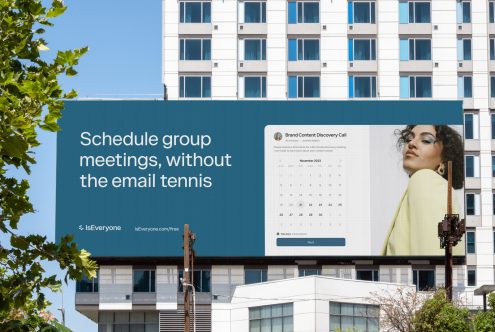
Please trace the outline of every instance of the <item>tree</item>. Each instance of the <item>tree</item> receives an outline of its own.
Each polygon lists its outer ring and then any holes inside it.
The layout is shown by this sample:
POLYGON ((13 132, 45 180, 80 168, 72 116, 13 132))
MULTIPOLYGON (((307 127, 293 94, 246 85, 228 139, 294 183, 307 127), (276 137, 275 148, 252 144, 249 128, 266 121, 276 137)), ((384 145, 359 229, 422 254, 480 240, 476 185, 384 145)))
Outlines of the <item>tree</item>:
POLYGON ((370 302, 374 304, 379 305, 381 310, 380 325, 381 330, 385 331, 414 332, 413 325, 414 316, 417 310, 421 307, 428 297, 428 293, 418 293, 415 289, 408 287, 402 287, 393 292, 373 293, 370 302))
POLYGON ((0 229, 10 240, 10 244, 0 244, 0 331, 19 331, 46 330, 56 325, 45 311, 47 304, 42 288, 48 288, 55 291, 61 287, 61 281, 54 276, 45 276, 43 266, 45 261, 56 261, 66 273, 65 279, 80 279, 83 273, 90 277, 96 276, 96 263, 90 260, 88 251, 78 248, 71 235, 64 236, 58 244, 47 241, 47 237, 35 234, 21 235, 18 231, 18 224, 22 216, 28 213, 33 213, 34 209, 28 197, 29 184, 27 180, 9 176, 7 171, 13 167, 24 170, 25 174, 30 174, 30 166, 36 162, 34 153, 32 149, 39 145, 36 132, 38 128, 54 132, 59 129, 57 123, 64 105, 63 99, 72 99, 78 94, 73 90, 65 94, 58 82, 58 76, 63 75, 72 76, 76 74, 74 67, 88 48, 83 48, 58 52, 55 58, 48 61, 41 58, 40 52, 47 49, 45 40, 41 37, 47 27, 52 26, 51 19, 63 13, 67 9, 61 0, 55 0, 48 6, 44 6, 41 0, 0 0, 0 229))
POLYGON ((475 332, 495 332, 495 293, 491 293, 488 298, 488 302, 490 306, 490 310, 485 312, 481 311, 477 313, 474 317, 472 321, 473 323, 473 327, 475 332))
POLYGON ((470 331, 469 314, 469 309, 457 306, 448 300, 444 289, 440 289, 435 293, 431 299, 426 300, 422 307, 416 312, 413 323, 414 323, 414 331, 421 332, 461 332, 470 331))

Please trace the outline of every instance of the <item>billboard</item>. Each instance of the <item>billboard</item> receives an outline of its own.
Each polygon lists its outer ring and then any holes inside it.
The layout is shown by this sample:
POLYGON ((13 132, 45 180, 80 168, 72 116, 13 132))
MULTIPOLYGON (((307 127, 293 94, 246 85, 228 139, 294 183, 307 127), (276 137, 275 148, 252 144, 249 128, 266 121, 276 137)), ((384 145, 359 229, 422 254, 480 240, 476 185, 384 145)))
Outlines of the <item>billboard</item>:
MULTIPOLYGON (((57 140, 57 184, 56 237, 72 233, 79 245, 98 257, 109 256, 182 256, 182 225, 188 223, 197 235, 195 249, 201 257, 317 256, 441 256, 436 226, 447 210, 447 183, 445 179, 445 158, 454 159, 458 188, 462 187, 463 167, 462 128, 463 115, 461 102, 453 101, 347 101, 265 102, 243 101, 69 101, 66 106, 57 140)), ((463 195, 461 188, 455 195, 454 210, 462 215, 463 195)), ((458 245, 453 254, 464 255, 464 245, 458 245)))

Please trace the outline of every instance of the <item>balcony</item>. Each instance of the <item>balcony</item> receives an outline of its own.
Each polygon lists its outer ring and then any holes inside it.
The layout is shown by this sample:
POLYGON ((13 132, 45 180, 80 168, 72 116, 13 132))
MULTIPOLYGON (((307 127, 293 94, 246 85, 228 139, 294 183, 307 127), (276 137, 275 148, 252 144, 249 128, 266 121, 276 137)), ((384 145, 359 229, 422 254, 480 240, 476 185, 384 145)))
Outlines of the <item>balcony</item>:
POLYGON ((179 35, 186 35, 188 34, 193 35, 211 35, 212 31, 212 24, 210 23, 179 23, 179 27, 178 31, 179 35))
POLYGON ((178 65, 179 72, 186 73, 196 72, 199 73, 211 72, 212 70, 212 61, 210 60, 183 60, 179 61, 179 67, 178 65))
POLYGON ((267 71, 267 62, 264 60, 242 60, 238 62, 238 72, 258 72, 258 73, 267 71))
POLYGON ((238 35, 266 35, 267 33, 267 24, 265 23, 239 23, 238 26, 238 35))

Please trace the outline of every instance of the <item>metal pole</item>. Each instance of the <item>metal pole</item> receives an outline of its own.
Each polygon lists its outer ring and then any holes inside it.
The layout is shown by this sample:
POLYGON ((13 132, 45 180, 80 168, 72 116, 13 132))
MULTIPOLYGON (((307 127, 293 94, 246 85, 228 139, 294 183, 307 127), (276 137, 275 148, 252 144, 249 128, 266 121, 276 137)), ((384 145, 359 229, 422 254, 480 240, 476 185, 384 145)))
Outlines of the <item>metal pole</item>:
POLYGON ((183 240, 184 246, 184 269, 183 276, 184 306, 184 332, 190 332, 190 319, 189 310, 190 306, 189 299, 189 287, 184 286, 190 284, 190 259, 189 236, 189 225, 184 223, 184 236, 183 240))
MULTIPOLYGON (((445 247, 445 262, 446 292, 447 298, 451 303, 452 299, 452 263, 453 265, 452 256, 452 245, 451 234, 449 234, 449 237, 447 241, 447 245, 445 247)), ((450 216, 452 213, 452 161, 448 161, 448 195, 447 214, 450 216)), ((449 233, 453 232, 451 231, 453 226, 449 218, 449 233)))

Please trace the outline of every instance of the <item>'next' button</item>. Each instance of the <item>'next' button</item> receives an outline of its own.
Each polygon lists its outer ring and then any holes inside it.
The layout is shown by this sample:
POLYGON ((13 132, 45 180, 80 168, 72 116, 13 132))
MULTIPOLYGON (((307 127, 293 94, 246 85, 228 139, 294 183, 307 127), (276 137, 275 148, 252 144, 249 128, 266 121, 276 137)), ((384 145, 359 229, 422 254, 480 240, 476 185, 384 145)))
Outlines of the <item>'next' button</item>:
POLYGON ((345 246, 346 244, 345 238, 277 238, 277 246, 335 246, 345 246))

